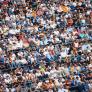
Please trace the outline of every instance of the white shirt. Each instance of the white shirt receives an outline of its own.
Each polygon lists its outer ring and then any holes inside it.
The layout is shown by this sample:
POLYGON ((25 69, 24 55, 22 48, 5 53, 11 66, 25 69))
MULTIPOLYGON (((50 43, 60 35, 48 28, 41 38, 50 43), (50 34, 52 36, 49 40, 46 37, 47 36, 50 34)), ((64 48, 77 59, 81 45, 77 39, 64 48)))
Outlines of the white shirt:
POLYGON ((12 82, 12 78, 10 77, 8 78, 7 78, 4 80, 6 84, 7 83, 11 83, 12 82))
POLYGON ((54 79, 55 83, 56 86, 60 86, 60 84, 58 80, 59 79, 54 79))
POLYGON ((5 19, 5 20, 9 21, 10 19, 11 18, 7 16, 5 19))
POLYGON ((15 34, 20 32, 20 30, 14 29, 10 29, 9 32, 11 34, 15 34))
POLYGON ((12 87, 11 92, 16 92, 16 90, 17 89, 13 88, 12 87))
POLYGON ((22 40, 20 41, 16 44, 17 48, 22 48, 23 46, 23 41, 22 40))
POLYGON ((54 69, 53 68, 50 72, 51 77, 53 77, 53 78, 57 76, 56 70, 54 69))
POLYGON ((3 2, 5 0, 0 0, 0 2, 3 2))
POLYGON ((44 53, 43 53, 45 56, 50 53, 48 51, 44 51, 44 53))
POLYGON ((9 92, 9 89, 7 88, 6 87, 5 92, 9 92))
POLYGON ((61 52, 61 57, 66 57, 67 55, 67 53, 65 52, 61 52))
POLYGON ((58 92, 68 92, 68 90, 63 88, 62 89, 58 89, 58 92))
POLYGON ((26 59, 22 59, 21 61, 23 64, 27 64, 27 63, 26 59))
POLYGON ((11 59, 12 59, 13 62, 15 60, 16 56, 13 52, 11 59))
POLYGON ((41 76, 41 73, 36 73, 37 78, 39 76, 41 76))
POLYGON ((42 82, 39 82, 37 85, 36 89, 40 88, 42 86, 42 82))
POLYGON ((10 78, 10 74, 6 74, 6 72, 3 76, 5 79, 8 75, 10 78))
POLYGON ((66 35, 68 34, 65 33, 61 34, 62 39, 63 38, 66 38, 68 36, 66 35))
POLYGON ((0 52, 2 52, 2 49, 0 47, 0 52))
POLYGON ((92 83, 88 84, 89 88, 90 89, 92 89, 92 83))
POLYGON ((79 47, 79 43, 75 42, 77 43, 74 43, 75 47, 78 48, 79 47))

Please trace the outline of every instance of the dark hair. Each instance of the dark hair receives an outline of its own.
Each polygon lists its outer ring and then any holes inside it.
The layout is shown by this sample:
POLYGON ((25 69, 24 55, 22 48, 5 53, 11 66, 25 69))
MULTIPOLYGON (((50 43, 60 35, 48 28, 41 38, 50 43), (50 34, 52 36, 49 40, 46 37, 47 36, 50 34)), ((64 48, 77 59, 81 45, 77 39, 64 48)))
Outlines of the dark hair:
POLYGON ((27 91, 30 92, 30 90, 27 91))

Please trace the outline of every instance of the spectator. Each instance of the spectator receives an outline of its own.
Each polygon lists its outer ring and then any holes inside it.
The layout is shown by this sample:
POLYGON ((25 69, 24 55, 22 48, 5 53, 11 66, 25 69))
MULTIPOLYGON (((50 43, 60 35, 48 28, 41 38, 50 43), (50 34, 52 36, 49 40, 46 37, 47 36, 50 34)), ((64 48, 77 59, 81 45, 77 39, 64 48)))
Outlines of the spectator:
POLYGON ((44 92, 46 91, 51 92, 68 92, 69 90, 83 92, 87 92, 92 89, 91 88, 91 83, 92 75, 90 71, 92 70, 92 61, 91 63, 92 57, 92 43, 91 45, 92 39, 92 31, 91 33, 92 27, 92 1, 90 0, 0 0, 0 91, 3 92, 16 92, 14 91, 21 92, 30 92, 28 91, 37 92, 41 91, 44 92))

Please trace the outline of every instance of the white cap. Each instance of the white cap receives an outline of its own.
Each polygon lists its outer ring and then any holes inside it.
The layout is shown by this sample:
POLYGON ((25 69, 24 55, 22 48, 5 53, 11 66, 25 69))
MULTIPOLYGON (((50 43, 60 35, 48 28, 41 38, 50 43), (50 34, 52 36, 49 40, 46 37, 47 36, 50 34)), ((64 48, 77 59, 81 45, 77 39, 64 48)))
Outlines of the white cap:
POLYGON ((90 12, 92 11, 87 11, 86 14, 89 15, 90 15, 90 12))
POLYGON ((74 6, 78 6, 77 5, 74 1, 72 5, 74 6))
POLYGON ((2 52, 2 49, 0 47, 0 52, 2 52))

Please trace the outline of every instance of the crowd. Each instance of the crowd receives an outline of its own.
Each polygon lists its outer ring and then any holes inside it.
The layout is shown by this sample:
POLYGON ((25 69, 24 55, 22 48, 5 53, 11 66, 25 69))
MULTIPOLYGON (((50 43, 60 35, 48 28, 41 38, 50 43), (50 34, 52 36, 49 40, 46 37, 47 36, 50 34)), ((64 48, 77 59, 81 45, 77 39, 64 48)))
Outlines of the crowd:
POLYGON ((92 0, 0 0, 0 92, 70 92, 92 92, 92 0))

